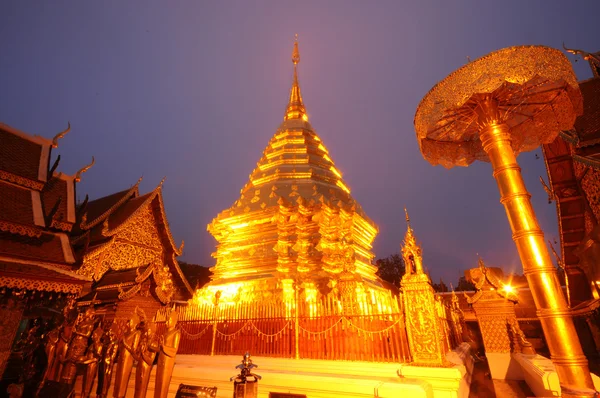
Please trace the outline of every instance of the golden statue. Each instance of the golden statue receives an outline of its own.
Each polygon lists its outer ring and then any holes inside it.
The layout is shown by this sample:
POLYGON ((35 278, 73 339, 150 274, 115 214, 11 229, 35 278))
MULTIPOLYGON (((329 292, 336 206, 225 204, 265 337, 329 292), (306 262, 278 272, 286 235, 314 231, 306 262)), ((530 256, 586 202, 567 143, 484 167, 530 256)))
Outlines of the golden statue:
MULTIPOLYGON (((541 46, 517 46, 496 51, 465 65, 434 86, 421 102, 416 112, 414 122, 421 153, 433 165, 440 164, 448 168, 455 166, 467 166, 476 160, 491 162, 494 177, 498 186, 517 250, 536 306, 537 312, 561 386, 563 397, 593 396, 595 390, 588 364, 576 331, 574 322, 546 245, 543 233, 536 216, 516 158, 519 153, 534 150, 542 144, 552 143, 560 131, 571 131, 578 115, 583 114, 583 102, 576 76, 568 59, 558 50, 541 46)), ((593 55, 580 53, 591 61, 596 60, 593 55)))
POLYGON ((135 391, 134 398, 145 398, 150 376, 156 355, 159 349, 158 342, 156 339, 156 326, 154 322, 143 322, 141 325, 142 333, 139 348, 136 368, 135 391))
POLYGON ((96 393, 99 398, 106 398, 108 394, 108 390, 110 386, 114 364, 118 353, 119 341, 112 329, 109 329, 104 338, 103 351, 103 355, 98 376, 98 384, 96 393))
POLYGON ((136 308, 136 312, 132 318, 128 320, 126 333, 123 337, 119 346, 119 352, 113 397, 117 398, 121 398, 125 397, 128 383, 135 357, 135 354, 139 344, 141 332, 137 328, 139 321, 136 308))
POLYGON ((86 366, 83 378, 82 397, 85 398, 89 398, 97 372, 99 363, 102 357, 103 346, 101 340, 104 333, 100 323, 93 332, 91 339, 91 343, 87 351, 86 360, 82 363, 86 366))
POLYGON ((166 324, 167 329, 165 335, 160 338, 159 358, 156 377, 155 390, 155 398, 166 398, 168 393, 169 386, 175 362, 175 357, 179 346, 181 333, 179 329, 176 328, 178 317, 178 310, 177 312, 174 307, 168 314, 166 324))
POLYGON ((87 309, 84 314, 80 314, 75 324, 73 332, 73 338, 69 343, 67 353, 63 360, 63 367, 61 375, 61 382, 71 385, 75 382, 79 365, 83 364, 86 359, 86 353, 89 339, 95 326, 95 310, 91 304, 87 309))

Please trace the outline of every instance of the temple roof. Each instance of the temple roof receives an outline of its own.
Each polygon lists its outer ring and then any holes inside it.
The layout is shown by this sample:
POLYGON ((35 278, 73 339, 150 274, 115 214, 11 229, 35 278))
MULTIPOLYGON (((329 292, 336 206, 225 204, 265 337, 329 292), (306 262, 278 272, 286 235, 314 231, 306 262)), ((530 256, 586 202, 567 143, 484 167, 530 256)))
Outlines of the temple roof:
POLYGON ((67 237, 62 235, 49 232, 42 232, 39 237, 32 237, 19 235, 8 232, 0 232, 0 256, 7 256, 26 260, 50 262, 60 264, 72 264, 75 262, 72 250, 67 237))
MULTIPOLYGON (((2 228, 3 223, 8 223, 15 224, 26 227, 31 227, 38 229, 44 226, 43 219, 36 224, 34 213, 42 214, 41 203, 34 204, 32 200, 32 195, 31 190, 16 185, 0 182, 0 230, 7 230, 8 227, 2 228), (37 209, 33 208, 37 205, 37 209)), ((12 233, 20 233, 16 229, 12 233)), ((22 234, 26 234, 23 229, 22 234)))
MULTIPOLYGON (((46 172, 48 165, 48 155, 50 143, 40 137, 31 136, 4 124, 0 124, 0 153, 0 172, 11 174, 18 178, 13 178, 12 182, 33 187, 40 188, 38 184, 46 181, 46 172)), ((2 179, 7 177, 5 174, 2 179)))
POLYGON ((122 191, 87 202, 85 205, 79 205, 80 208, 84 206, 83 212, 85 216, 85 219, 75 227, 73 233, 78 234, 83 231, 88 230, 101 223, 129 199, 139 196, 139 192, 138 188, 141 178, 140 178, 137 183, 130 188, 122 191))

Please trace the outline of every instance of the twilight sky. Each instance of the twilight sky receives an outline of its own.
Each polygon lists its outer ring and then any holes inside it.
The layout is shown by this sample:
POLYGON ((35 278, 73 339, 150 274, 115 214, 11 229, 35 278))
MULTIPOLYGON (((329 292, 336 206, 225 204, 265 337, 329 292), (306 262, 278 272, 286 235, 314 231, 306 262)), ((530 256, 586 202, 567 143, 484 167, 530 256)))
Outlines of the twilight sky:
MULTIPOLYGON (((476 266, 476 252, 489 264, 520 272, 521 266, 489 164, 478 162, 467 168, 432 167, 420 155, 412 122, 417 104, 435 83, 463 64, 496 49, 514 45, 539 44, 560 48, 563 43, 592 52, 600 49, 597 29, 600 1, 413 1, 218 2, 200 1, 56 1, 46 2, 6 0, 0 3, 0 121, 27 132, 51 138, 71 121, 72 130, 52 156, 62 155, 59 170, 72 175, 94 155, 97 163, 78 184, 77 197, 94 199, 129 187, 143 174, 142 194, 152 189, 167 175, 164 190, 168 220, 176 240, 186 239, 183 260, 212 267, 215 241, 206 231, 206 224, 235 201, 283 116, 292 79, 291 53, 294 33, 299 33, 301 58, 299 79, 310 120, 357 200, 381 229, 373 247, 378 258, 397 252, 405 231, 403 206, 407 207, 431 277, 455 283, 464 269, 476 266)), ((541 225, 549 239, 558 238, 555 205, 549 205, 537 177, 546 176, 543 159, 534 158, 539 151, 522 154, 519 159, 541 225)), ((573 64, 580 80, 591 76, 587 63, 580 60, 573 64)))

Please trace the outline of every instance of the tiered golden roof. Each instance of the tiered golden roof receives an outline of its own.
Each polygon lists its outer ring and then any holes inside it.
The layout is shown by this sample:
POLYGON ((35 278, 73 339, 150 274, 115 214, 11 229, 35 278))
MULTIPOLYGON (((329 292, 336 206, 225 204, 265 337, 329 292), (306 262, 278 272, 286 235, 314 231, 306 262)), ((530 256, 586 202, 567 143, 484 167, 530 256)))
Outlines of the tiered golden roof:
POLYGON ((241 192, 240 198, 229 208, 220 213, 208 226, 208 230, 218 242, 217 252, 212 254, 217 260, 211 285, 254 279, 263 280, 273 289, 280 280, 318 279, 325 283, 332 275, 349 274, 356 280, 366 280, 380 286, 380 281, 375 275, 376 269, 372 264, 372 243, 377 233, 377 227, 364 213, 361 207, 351 196, 350 190, 330 157, 327 149, 309 122, 299 86, 297 70, 300 56, 296 39, 292 56, 294 68, 293 81, 283 123, 279 126, 241 192))

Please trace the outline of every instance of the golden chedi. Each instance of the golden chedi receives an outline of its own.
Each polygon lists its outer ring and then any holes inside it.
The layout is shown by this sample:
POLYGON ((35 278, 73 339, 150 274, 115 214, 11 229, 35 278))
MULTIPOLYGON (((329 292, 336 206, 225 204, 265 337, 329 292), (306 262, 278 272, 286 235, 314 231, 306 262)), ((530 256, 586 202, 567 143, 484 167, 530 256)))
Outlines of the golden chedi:
POLYGON ((292 86, 283 122, 279 126, 241 192, 239 199, 229 208, 221 212, 208 226, 208 230, 218 242, 212 280, 207 286, 196 293, 196 301, 210 303, 217 291, 221 291, 220 303, 262 300, 294 301, 294 285, 303 288, 307 297, 316 297, 336 289, 345 299, 344 307, 358 309, 356 297, 368 298, 390 294, 375 274, 377 269, 373 264, 372 243, 378 231, 376 226, 353 198, 323 143, 309 122, 299 85, 297 68, 300 58, 297 39, 292 54, 294 69, 292 86))

